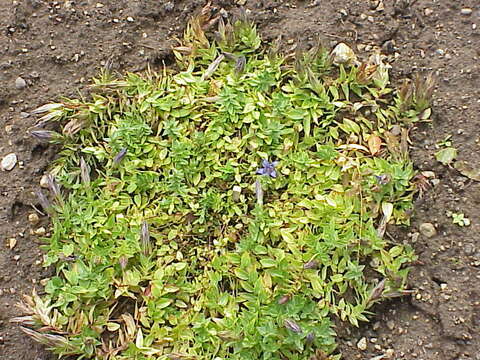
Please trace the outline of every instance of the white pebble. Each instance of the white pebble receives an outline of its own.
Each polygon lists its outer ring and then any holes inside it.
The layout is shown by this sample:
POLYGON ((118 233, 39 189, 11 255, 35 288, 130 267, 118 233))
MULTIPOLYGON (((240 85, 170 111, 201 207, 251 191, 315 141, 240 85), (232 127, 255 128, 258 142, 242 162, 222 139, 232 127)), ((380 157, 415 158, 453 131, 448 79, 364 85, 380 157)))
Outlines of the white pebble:
POLYGON ((354 64, 358 61, 354 52, 349 46, 344 43, 339 43, 332 51, 333 62, 336 64, 349 64, 354 63, 354 64))
POLYGON ((1 169, 5 171, 9 171, 13 169, 17 163, 17 155, 14 153, 10 153, 3 158, 1 162, 1 169))
POLYGON ((47 230, 43 227, 41 227, 39 228, 34 231, 35 235, 41 236, 45 235, 46 231, 47 230))
POLYGON ((49 188, 49 184, 48 177, 47 175, 43 175, 41 179, 40 180, 40 186, 43 188, 49 188))
POLYGON ((357 344, 357 348, 363 351, 367 349, 367 339, 364 337, 360 339, 357 344))

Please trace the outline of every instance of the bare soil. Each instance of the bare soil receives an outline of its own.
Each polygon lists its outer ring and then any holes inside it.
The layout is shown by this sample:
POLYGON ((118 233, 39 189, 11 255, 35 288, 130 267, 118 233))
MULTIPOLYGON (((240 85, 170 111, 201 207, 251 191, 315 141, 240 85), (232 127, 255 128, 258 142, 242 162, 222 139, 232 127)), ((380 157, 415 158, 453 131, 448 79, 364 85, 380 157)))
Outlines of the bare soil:
MULTIPOLYGON (((285 50, 297 43, 309 47, 319 34, 330 47, 341 41, 353 47, 360 56, 367 56, 371 48, 378 48, 390 58, 392 78, 396 80, 433 71, 437 77, 432 123, 418 125, 411 133, 413 159, 418 170, 435 172, 435 185, 417 201, 410 229, 390 229, 393 241, 411 243, 415 248, 420 260, 411 268, 410 287, 419 291, 412 296, 385 303, 373 310, 378 314, 355 331, 338 326, 340 349, 346 359, 422 359, 427 360, 480 359, 480 219, 478 215, 480 184, 435 161, 436 145, 449 135, 459 153, 458 159, 468 161, 474 168, 480 166, 478 125, 480 120, 479 80, 480 66, 480 4, 475 0, 388 0, 380 1, 358 0, 301 1, 261 0, 218 0, 213 3, 229 12, 236 12, 242 2, 267 43, 281 36, 285 50), (447 210, 464 214, 472 221, 469 227, 458 227, 446 214, 447 210), (438 234, 430 238, 418 234, 420 223, 434 223, 438 234), (356 343, 365 336, 368 343, 366 350, 359 350, 356 343)), ((181 35, 188 17, 205 4, 203 0, 180 0, 170 1, 136 0, 94 1, 0 0, 0 158, 14 151, 20 161, 12 171, 0 173, 0 358, 6 360, 21 359, 46 360, 55 358, 8 321, 20 313, 14 305, 49 273, 42 267, 38 236, 31 231, 43 226, 48 230, 48 220, 41 216, 40 223, 33 225, 27 219, 37 201, 32 193, 38 188, 40 178, 55 155, 56 147, 47 147, 30 138, 27 131, 36 121, 29 113, 34 108, 63 96, 76 96, 87 89, 88 81, 105 63, 118 72, 145 70, 148 65, 156 71, 173 60, 169 50, 175 36, 181 35), (26 81, 26 87, 15 85, 19 76, 26 81), (16 239, 16 245, 10 250, 11 238, 16 239)))

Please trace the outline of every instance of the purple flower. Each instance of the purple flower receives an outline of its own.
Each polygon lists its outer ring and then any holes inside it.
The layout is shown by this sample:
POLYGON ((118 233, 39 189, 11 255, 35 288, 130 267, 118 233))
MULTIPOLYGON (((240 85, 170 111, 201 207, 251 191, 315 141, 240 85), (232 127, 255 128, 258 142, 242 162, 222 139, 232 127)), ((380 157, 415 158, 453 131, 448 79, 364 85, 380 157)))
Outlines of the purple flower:
POLYGON ((270 162, 267 160, 263 159, 262 162, 262 167, 257 170, 257 174, 260 175, 264 175, 269 176, 273 178, 277 178, 277 172, 275 168, 278 164, 280 162, 276 161, 270 162))
POLYGON ((302 330, 300 326, 294 321, 290 319, 286 319, 284 322, 285 327, 289 330, 293 332, 298 334, 302 333, 302 330))
POLYGON ((53 140, 57 134, 53 131, 43 130, 34 130, 30 132, 31 136, 38 140, 42 142, 47 142, 47 143, 53 140))
POLYGON ((114 164, 117 164, 121 162, 127 153, 127 149, 126 148, 122 148, 119 152, 114 158, 113 160, 114 164))
POLYGON ((314 269, 318 268, 319 263, 316 260, 312 260, 304 264, 303 268, 306 269, 314 269))
POLYGON ((51 209, 51 205, 48 199, 44 193, 40 190, 37 190, 36 193, 37 196, 40 204, 44 210, 44 211, 49 212, 51 209))
POLYGON ((387 185, 390 181, 391 179, 389 175, 387 174, 383 174, 381 175, 375 175, 375 177, 377 181, 378 184, 383 185, 387 185))
POLYGON ((310 332, 306 337, 306 343, 308 344, 312 344, 315 339, 315 334, 312 332, 310 332))

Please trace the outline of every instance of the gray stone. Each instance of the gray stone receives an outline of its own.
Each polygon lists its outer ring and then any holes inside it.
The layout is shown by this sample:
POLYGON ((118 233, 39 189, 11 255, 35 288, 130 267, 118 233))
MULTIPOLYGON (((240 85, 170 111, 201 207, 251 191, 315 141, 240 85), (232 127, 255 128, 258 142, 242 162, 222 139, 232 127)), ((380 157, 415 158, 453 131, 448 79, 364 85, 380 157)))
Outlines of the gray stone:
POLYGON ((475 253, 475 249, 474 245, 467 243, 466 245, 465 243, 464 249, 464 253, 467 255, 471 255, 475 253))
POLYGON ((20 89, 24 89, 27 85, 26 81, 21 77, 18 77, 15 81, 15 87, 20 90, 20 89))

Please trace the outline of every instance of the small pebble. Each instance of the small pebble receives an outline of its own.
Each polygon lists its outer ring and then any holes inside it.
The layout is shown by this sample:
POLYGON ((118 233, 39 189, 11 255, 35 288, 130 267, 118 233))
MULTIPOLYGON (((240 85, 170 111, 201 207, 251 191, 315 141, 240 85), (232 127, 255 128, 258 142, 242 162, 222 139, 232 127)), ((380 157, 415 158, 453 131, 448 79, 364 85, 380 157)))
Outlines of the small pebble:
POLYGON ((36 235, 41 236, 45 235, 46 231, 47 230, 43 227, 41 227, 37 229, 34 232, 36 235))
POLYGON ((393 358, 394 354, 394 350, 392 349, 388 349, 385 351, 385 355, 387 359, 389 359, 393 358))
POLYGON ((471 8, 464 8, 462 9, 461 10, 461 14, 465 16, 471 15, 473 11, 471 8))
POLYGON ((126 20, 129 22, 134 22, 134 18, 130 16, 129 17, 128 16, 126 20))
POLYGON ((412 243, 416 243, 418 241, 420 234, 419 232, 414 232, 411 237, 411 241, 412 243))
POLYGON ((357 58, 354 52, 349 46, 344 43, 339 43, 332 51, 331 53, 333 61, 336 64, 342 64, 355 63, 357 62, 357 58))
POLYGON ((424 11, 425 16, 430 16, 433 12, 433 10, 429 8, 426 8, 424 11))
POLYGON ((40 180, 40 185, 43 189, 44 188, 48 189, 49 187, 48 177, 47 175, 43 175, 41 179, 40 180))
POLYGON ((474 245, 467 243, 464 247, 464 251, 466 255, 471 255, 475 253, 475 249, 474 245))
POLYGON ((395 328, 395 324, 393 320, 388 320, 386 324, 389 330, 391 331, 395 328))
POLYGON ((363 351, 365 351, 367 348, 367 339, 364 337, 360 339, 357 344, 357 348, 363 351))
POLYGON ((428 238, 431 238, 437 234, 437 232, 434 225, 430 223, 422 223, 419 228, 420 233, 424 236, 428 238))
POLYGON ((15 87, 20 90, 20 89, 24 89, 27 85, 26 81, 21 77, 18 77, 15 81, 15 87))
POLYGON ((422 171, 422 173, 421 174, 427 178, 435 178, 436 176, 434 172, 432 171, 422 171))
POLYGON ((440 181, 439 179, 432 179, 431 182, 434 187, 439 185, 440 181))
POLYGON ((31 213, 30 215, 29 213, 28 219, 30 223, 34 225, 38 223, 39 222, 39 218, 37 214, 35 213, 31 213))
POLYGON ((15 238, 10 238, 8 242, 8 246, 11 251, 14 247, 15 247, 17 243, 17 239, 15 238))
POLYGON ((18 261, 20 259, 20 255, 16 255, 12 258, 16 261, 18 261))
POLYGON ((164 9, 166 12, 170 12, 174 10, 174 3, 171 1, 167 2, 164 6, 164 9))
POLYGON ((17 155, 14 153, 10 153, 3 158, 0 164, 2 170, 6 171, 10 171, 14 168, 17 163, 17 155))

